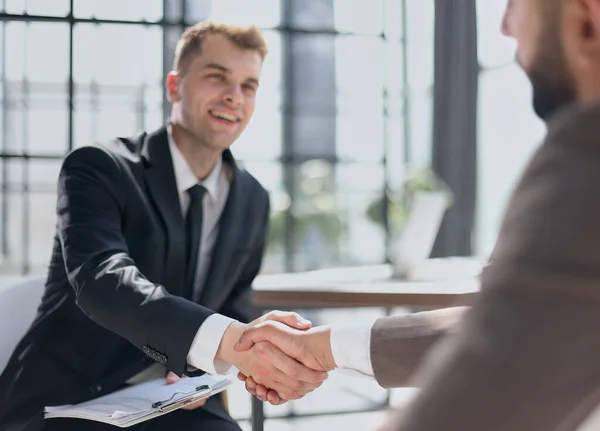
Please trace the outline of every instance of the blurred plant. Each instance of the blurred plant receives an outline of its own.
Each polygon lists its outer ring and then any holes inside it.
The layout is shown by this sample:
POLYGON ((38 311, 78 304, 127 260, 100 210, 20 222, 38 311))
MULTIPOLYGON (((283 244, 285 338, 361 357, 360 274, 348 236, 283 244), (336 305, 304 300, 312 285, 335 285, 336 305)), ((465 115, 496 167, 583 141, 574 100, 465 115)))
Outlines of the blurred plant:
MULTIPOLYGON (((448 186, 430 167, 416 171, 413 175, 409 175, 402 185, 398 192, 389 194, 387 202, 388 208, 388 221, 392 230, 397 230, 403 227, 408 217, 410 211, 412 200, 416 192, 442 192, 446 194, 448 199, 448 208, 453 205, 453 194, 448 186)), ((368 206, 366 214, 368 219, 375 223, 383 226, 385 221, 384 213, 385 209, 384 204, 384 197, 379 197, 368 206)))

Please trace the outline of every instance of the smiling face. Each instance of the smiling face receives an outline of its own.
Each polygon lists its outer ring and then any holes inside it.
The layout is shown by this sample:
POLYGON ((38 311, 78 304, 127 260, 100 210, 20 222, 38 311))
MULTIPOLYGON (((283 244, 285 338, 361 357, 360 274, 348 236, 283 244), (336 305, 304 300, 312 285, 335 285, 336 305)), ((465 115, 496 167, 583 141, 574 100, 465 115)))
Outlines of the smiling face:
POLYGON ((167 79, 168 94, 173 106, 173 116, 179 126, 199 145, 203 145, 215 150, 224 150, 230 147, 246 127, 254 112, 263 59, 259 51, 240 47, 224 34, 207 34, 202 39, 199 54, 190 58, 178 71, 171 72, 167 79))

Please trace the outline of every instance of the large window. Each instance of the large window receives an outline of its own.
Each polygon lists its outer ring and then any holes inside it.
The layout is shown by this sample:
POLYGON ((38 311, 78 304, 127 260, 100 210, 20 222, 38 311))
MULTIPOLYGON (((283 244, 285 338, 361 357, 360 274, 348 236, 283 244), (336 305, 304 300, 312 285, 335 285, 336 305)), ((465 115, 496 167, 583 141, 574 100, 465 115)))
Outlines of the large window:
POLYGON ((475 252, 481 255, 487 255, 493 247, 509 196, 532 152, 539 144, 545 128, 540 120, 534 115, 531 102, 531 87, 525 75, 514 61, 515 53, 515 42, 501 35, 500 26, 506 0, 499 1, 479 0, 477 4, 478 10, 479 58, 481 68, 479 93, 478 138, 478 162, 477 221, 475 252))
POLYGON ((368 208, 401 185, 407 165, 421 167, 429 164, 431 144, 431 89, 433 77, 433 0, 143 0, 113 1, 74 0, 72 15, 69 0, 0 0, 0 95, 1 171, 0 221, 2 272, 44 272, 50 255, 55 223, 56 178, 62 158, 71 148, 159 127, 170 112, 165 100, 163 80, 172 63, 174 46, 185 26, 206 18, 241 24, 255 24, 263 28, 270 52, 264 65, 256 113, 246 131, 231 150, 271 193, 272 217, 270 240, 264 271, 314 269, 329 266, 384 262, 389 238, 385 215, 374 219, 368 208))

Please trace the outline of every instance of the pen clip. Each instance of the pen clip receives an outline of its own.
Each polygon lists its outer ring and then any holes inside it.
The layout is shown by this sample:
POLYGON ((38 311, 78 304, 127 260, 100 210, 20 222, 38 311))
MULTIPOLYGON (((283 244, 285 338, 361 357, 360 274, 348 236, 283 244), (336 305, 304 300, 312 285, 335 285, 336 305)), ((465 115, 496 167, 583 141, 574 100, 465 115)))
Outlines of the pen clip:
MULTIPOLYGON (((193 390, 188 392, 176 392, 168 399, 161 401, 154 402, 152 405, 152 408, 160 408, 160 411, 163 412, 168 408, 175 405, 180 405, 178 404, 184 405, 201 395, 212 392, 210 386, 206 385, 202 385, 197 387, 193 390), (191 394, 195 394, 189 398, 183 398, 182 400, 166 405, 165 404, 172 400, 176 395, 188 395, 191 394)), ((173 409, 167 410, 169 411, 173 409)))

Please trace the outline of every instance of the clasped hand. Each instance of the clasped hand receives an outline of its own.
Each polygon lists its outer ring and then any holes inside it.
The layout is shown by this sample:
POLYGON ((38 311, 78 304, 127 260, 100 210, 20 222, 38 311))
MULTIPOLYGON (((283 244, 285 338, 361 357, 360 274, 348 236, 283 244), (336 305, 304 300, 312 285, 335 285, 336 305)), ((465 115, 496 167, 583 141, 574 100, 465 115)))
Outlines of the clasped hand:
POLYGON ((247 390, 262 401, 268 401, 274 405, 280 405, 287 401, 301 398, 320 386, 328 378, 328 372, 336 367, 330 348, 330 327, 311 328, 311 323, 300 317, 297 313, 273 311, 247 325, 234 323, 229 327, 224 336, 216 358, 236 366, 239 371, 238 377, 245 382, 247 390))

